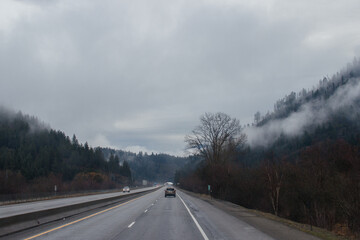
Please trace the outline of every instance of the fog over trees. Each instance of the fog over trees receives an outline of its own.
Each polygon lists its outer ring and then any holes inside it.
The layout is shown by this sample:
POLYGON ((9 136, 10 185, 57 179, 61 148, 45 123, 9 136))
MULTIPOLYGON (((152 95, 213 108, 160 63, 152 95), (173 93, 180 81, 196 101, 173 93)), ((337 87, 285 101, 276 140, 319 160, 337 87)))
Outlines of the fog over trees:
MULTIPOLYGON (((198 148, 197 157, 193 159, 193 164, 188 164, 176 173, 176 180, 184 189, 207 194, 207 186, 211 184, 213 197, 225 199, 249 208, 255 208, 297 221, 329 229, 338 233, 360 236, 360 184, 360 110, 360 62, 355 58, 352 63, 332 77, 325 77, 319 81, 318 86, 308 90, 303 89, 298 93, 293 92, 276 102, 274 106, 274 111, 263 115, 259 112, 255 112, 253 125, 244 128, 243 133, 247 135, 247 141, 244 148, 238 148, 232 161, 226 161, 227 156, 223 154, 215 169, 210 167, 212 156, 203 151, 207 147, 211 146, 209 139, 215 135, 209 134, 210 138, 202 132, 212 133, 211 128, 206 128, 206 119, 217 114, 206 114, 201 118, 200 127, 195 128, 192 137, 188 137, 185 141, 189 146, 198 148), (199 141, 205 136, 208 143, 203 145, 198 144, 207 141, 199 141)), ((227 145, 220 145, 226 153, 227 145)))
POLYGON ((48 126, 42 123, 34 117, 12 112, 2 107, 0 110, 0 194, 43 192, 52 192, 56 184, 58 191, 76 191, 81 190, 114 188, 122 185, 131 183, 132 179, 131 175, 131 171, 126 161, 121 165, 119 165, 119 159, 115 156, 110 156, 109 160, 105 159, 100 148, 91 148, 87 143, 83 144, 79 143, 75 135, 71 139, 62 132, 53 130, 48 126))
POLYGON ((1 106, 0 111, 0 194, 36 193, 41 192, 52 192, 56 184, 58 192, 86 190, 111 189, 120 188, 125 185, 140 185, 143 179, 152 182, 158 182, 173 181, 175 171, 183 166, 188 158, 184 157, 177 157, 166 154, 133 153, 107 148, 95 148, 89 147, 88 143, 81 144, 74 134, 71 138, 60 131, 54 130, 34 117, 14 112, 1 106))
POLYGON ((274 110, 262 116, 260 112, 255 113, 253 127, 246 128, 245 131, 249 139, 248 144, 255 146, 267 146, 271 144, 283 134, 290 137, 302 135, 305 130, 309 131, 315 126, 321 125, 327 122, 337 114, 343 114, 345 118, 354 121, 358 116, 360 111, 356 106, 359 101, 360 83, 359 79, 360 73, 360 62, 355 58, 352 63, 342 70, 331 77, 325 77, 319 81, 318 87, 314 87, 310 90, 303 89, 297 93, 293 92, 278 101, 274 104, 274 110))
POLYGON ((156 153, 152 153, 150 154, 141 152, 137 153, 129 152, 107 148, 102 148, 105 157, 112 155, 116 156, 122 161, 126 161, 131 169, 133 181, 137 184, 141 184, 142 180, 146 180, 150 182, 163 182, 174 181, 174 177, 176 170, 178 170, 182 167, 189 161, 190 157, 180 157, 172 156, 168 154, 156 153))
POLYGON ((71 138, 60 131, 54 130, 34 117, 0 108, 0 194, 53 191, 54 185, 58 186, 59 191, 118 188, 130 184, 138 184, 143 180, 155 182, 175 181, 181 188, 200 193, 208 193, 208 185, 211 185, 211 196, 227 200, 246 207, 266 211, 285 218, 325 228, 339 233, 346 232, 357 237, 360 233, 360 125, 360 62, 355 58, 352 63, 333 76, 321 79, 318 85, 310 90, 303 89, 297 93, 293 92, 276 102, 273 111, 263 115, 259 112, 255 113, 253 126, 242 127, 239 121, 224 113, 206 113, 201 116, 199 125, 184 139, 188 149, 192 149, 193 155, 186 157, 178 157, 157 153, 133 153, 107 148, 92 148, 86 143, 80 143, 74 134, 71 138))

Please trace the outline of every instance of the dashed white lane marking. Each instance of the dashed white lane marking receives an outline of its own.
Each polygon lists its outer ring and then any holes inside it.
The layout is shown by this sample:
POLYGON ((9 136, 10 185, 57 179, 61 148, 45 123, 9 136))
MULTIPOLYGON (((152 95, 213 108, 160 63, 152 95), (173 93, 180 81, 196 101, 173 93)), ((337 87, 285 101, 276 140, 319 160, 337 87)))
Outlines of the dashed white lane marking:
POLYGON ((190 215, 195 223, 195 224, 199 230, 201 234, 205 240, 209 240, 207 236, 201 227, 198 222, 192 214, 187 206, 181 197, 178 195, 179 198, 182 202, 190 215))
POLYGON ((146 213, 148 210, 147 208, 144 212, 146 213))
POLYGON ((154 204, 153 202, 152 207, 154 204))
POLYGON ((128 227, 129 228, 131 228, 135 223, 135 221, 131 223, 128 227))
POLYGON ((49 230, 38 234, 25 239, 26 240, 28 240, 33 239, 46 234, 63 228, 77 223, 82 221, 93 217, 106 212, 124 205, 134 201, 138 199, 142 198, 146 195, 139 197, 128 201, 112 207, 101 211, 85 217, 74 221, 60 226, 49 230))

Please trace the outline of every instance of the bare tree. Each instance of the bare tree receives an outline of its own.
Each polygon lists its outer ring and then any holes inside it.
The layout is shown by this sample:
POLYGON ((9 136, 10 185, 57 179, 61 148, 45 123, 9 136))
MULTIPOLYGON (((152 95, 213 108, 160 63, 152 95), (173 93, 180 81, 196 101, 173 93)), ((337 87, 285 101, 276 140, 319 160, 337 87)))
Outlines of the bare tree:
POLYGON ((229 116, 224 113, 206 113, 200 118, 201 124, 192 131, 192 135, 187 135, 185 139, 188 149, 194 149, 199 154, 203 156, 210 165, 213 164, 223 163, 229 160, 239 147, 245 143, 246 139, 246 135, 242 133, 242 129, 238 120, 229 116))
POLYGON ((283 162, 279 162, 274 156, 272 152, 269 157, 265 159, 264 166, 268 188, 269 190, 269 194, 274 212, 275 215, 278 216, 279 210, 279 206, 280 188, 281 190, 283 180, 284 164, 283 162))

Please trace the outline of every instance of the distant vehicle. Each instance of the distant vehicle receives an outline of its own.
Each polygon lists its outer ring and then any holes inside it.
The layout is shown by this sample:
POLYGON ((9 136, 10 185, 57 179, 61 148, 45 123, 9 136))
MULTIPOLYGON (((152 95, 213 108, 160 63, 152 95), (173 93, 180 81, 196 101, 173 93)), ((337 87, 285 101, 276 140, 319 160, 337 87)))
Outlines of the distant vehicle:
POLYGON ((172 187, 167 187, 165 190, 165 197, 170 196, 176 197, 176 190, 172 187))
POLYGON ((130 188, 127 186, 126 185, 123 189, 123 192, 128 192, 129 193, 130 192, 130 188))

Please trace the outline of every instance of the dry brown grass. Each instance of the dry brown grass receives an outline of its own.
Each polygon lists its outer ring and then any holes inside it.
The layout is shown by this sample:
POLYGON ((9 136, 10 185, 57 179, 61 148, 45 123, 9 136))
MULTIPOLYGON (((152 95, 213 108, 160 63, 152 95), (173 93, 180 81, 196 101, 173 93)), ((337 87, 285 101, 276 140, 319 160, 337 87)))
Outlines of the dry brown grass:
POLYGON ((283 218, 275 216, 275 215, 257 210, 247 209, 250 211, 256 214, 264 217, 284 224, 291 227, 307 233, 319 238, 326 240, 352 240, 356 239, 352 237, 347 237, 348 235, 339 234, 334 232, 329 231, 325 229, 313 226, 312 225, 312 230, 310 225, 296 222, 283 218))

